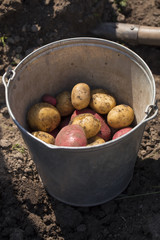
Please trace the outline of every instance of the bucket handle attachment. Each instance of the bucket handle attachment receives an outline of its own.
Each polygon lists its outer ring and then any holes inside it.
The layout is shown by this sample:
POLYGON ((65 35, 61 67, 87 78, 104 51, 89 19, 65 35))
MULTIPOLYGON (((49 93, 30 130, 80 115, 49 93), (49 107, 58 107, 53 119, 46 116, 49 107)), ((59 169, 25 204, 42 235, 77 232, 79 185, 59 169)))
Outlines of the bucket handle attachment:
POLYGON ((144 121, 145 122, 147 122, 151 120, 156 117, 156 116, 158 112, 158 107, 156 102, 155 105, 151 104, 153 105, 148 105, 145 111, 146 115, 147 115, 144 121))
POLYGON ((14 78, 16 73, 12 68, 10 65, 7 70, 4 74, 2 78, 2 81, 5 87, 6 89, 7 87, 8 83, 11 79, 12 81, 13 79, 14 78))

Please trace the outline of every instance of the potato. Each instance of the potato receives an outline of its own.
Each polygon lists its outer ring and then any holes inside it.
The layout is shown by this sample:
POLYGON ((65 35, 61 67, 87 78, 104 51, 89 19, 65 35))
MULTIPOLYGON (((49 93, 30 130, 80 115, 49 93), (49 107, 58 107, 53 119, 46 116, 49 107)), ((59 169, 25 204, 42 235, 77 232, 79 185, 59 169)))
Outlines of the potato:
POLYGON ((92 137, 96 135, 100 131, 101 125, 100 121, 93 116, 92 114, 88 113, 83 113, 85 114, 81 114, 73 118, 73 119, 70 124, 75 125, 73 124, 77 124, 79 125, 84 129, 87 139, 92 137))
POLYGON ((132 128, 130 127, 125 127, 127 128, 123 128, 119 130, 114 134, 112 138, 113 140, 118 138, 132 130, 132 128))
POLYGON ((87 146, 91 146, 98 145, 106 142, 105 141, 103 138, 102 138, 98 136, 95 136, 93 137, 89 139, 88 138, 88 142, 87 146))
POLYGON ((79 83, 75 85, 72 90, 71 94, 71 98, 72 104, 75 108, 75 109, 80 110, 86 108, 89 104, 91 95, 90 94, 90 87, 85 83, 79 83))
POLYGON ((102 117, 97 113, 94 115, 101 123, 101 128, 98 134, 97 135, 106 141, 110 140, 111 138, 111 130, 110 128, 102 117))
POLYGON ((127 127, 133 122, 134 118, 134 112, 133 110, 130 106, 123 104, 115 106, 108 114, 107 117, 107 121, 110 127, 117 129, 127 127))
POLYGON ((80 110, 75 110, 71 116, 71 118, 69 119, 74 120, 72 119, 80 114, 89 113, 90 113, 94 115, 96 112, 91 109, 87 108, 80 110))
POLYGON ((60 146, 76 147, 85 146, 87 145, 87 141, 85 133, 82 127, 78 125, 69 125, 64 127, 63 127, 58 134, 55 140, 55 145, 60 146))
POLYGON ((62 92, 56 96, 56 100, 57 102, 56 107, 60 113, 61 116, 67 116, 71 114, 74 110, 74 108, 71 101, 71 96, 70 92, 66 91, 64 91, 62 92))
POLYGON ((103 114, 107 114, 112 108, 116 106, 116 101, 114 97, 108 94, 107 95, 107 91, 102 89, 95 89, 91 91, 91 94, 90 107, 98 113, 103 114))
POLYGON ((50 144, 54 144, 55 142, 55 141, 54 137, 50 134, 46 132, 40 131, 36 131, 31 133, 33 134, 33 135, 38 138, 45 142, 50 144))
POLYGON ((37 103, 30 108, 27 114, 27 120, 30 127, 33 131, 37 131, 38 130, 46 132, 50 132, 54 130, 59 124, 61 120, 61 117, 59 112, 56 108, 50 104, 46 103, 37 103))
POLYGON ((79 110, 75 110, 71 116, 71 120, 73 120, 73 118, 80 114, 86 113, 90 113, 94 115, 94 117, 98 119, 101 123, 101 127, 99 132, 98 135, 98 136, 102 138, 106 141, 108 141, 111 137, 111 130, 105 121, 102 116, 101 116, 93 110, 88 108, 84 108, 86 109, 79 110))
POLYGON ((54 106, 56 106, 56 98, 55 98, 52 96, 48 94, 44 94, 42 97, 42 101, 50 104, 54 106))

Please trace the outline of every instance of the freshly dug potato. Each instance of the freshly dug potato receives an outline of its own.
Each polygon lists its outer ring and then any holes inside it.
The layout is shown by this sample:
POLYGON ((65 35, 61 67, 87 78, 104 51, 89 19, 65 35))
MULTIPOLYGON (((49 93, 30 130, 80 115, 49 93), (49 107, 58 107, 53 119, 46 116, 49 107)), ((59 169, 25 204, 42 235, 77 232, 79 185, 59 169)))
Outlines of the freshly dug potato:
POLYGON ((116 106, 116 101, 114 97, 108 94, 107 95, 107 91, 102 89, 95 89, 91 91, 91 97, 90 104, 89 104, 92 109, 98 113, 103 114, 107 114, 112 108, 116 106))
POLYGON ((111 130, 110 128, 105 121, 100 115, 96 113, 94 116, 101 122, 101 128, 98 134, 97 135, 106 141, 110 140, 111 138, 111 130))
POLYGON ((57 101, 56 107, 60 113, 61 116, 67 116, 71 114, 74 110, 74 108, 71 101, 71 96, 70 92, 66 91, 64 91, 62 92, 56 96, 56 103, 57 101))
POLYGON ((42 101, 50 104, 54 106, 56 106, 56 98, 55 98, 52 96, 48 94, 46 94, 42 96, 42 101))
POLYGON ((111 137, 111 130, 105 121, 102 116, 101 116, 93 110, 88 108, 84 108, 86 109, 79 110, 75 110, 71 116, 71 120, 73 120, 73 118, 80 114, 89 113, 93 114, 95 118, 97 118, 101 123, 101 127, 99 133, 97 135, 102 138, 106 141, 108 141, 111 137))
POLYGON ((75 109, 80 110, 87 107, 89 104, 91 95, 90 94, 90 87, 85 83, 79 83, 75 85, 72 90, 71 94, 71 98, 72 104, 75 108, 75 109))
POLYGON ((112 138, 113 140, 116 139, 125 134, 132 130, 132 128, 130 127, 125 127, 127 128, 123 128, 119 130, 114 134, 112 138))
POLYGON ((94 115, 95 114, 97 113, 91 109, 87 108, 85 108, 81 110, 74 110, 73 114, 72 114, 70 119, 73 120, 73 118, 79 115, 79 114, 90 113, 94 115))
POLYGON ((83 113, 85 114, 81 114, 73 118, 73 120, 71 122, 72 125, 77 124, 81 126, 84 130, 87 138, 88 139, 96 135, 97 135, 97 134, 100 130, 101 126, 101 122, 92 115, 93 114, 87 113, 83 113))
POLYGON ((55 107, 50 104, 46 103, 37 103, 30 108, 27 114, 27 120, 30 127, 33 131, 37 131, 38 130, 42 131, 49 132, 53 131, 59 124, 61 120, 61 117, 59 112, 55 107))
POLYGON ((63 127, 58 134, 55 140, 55 145, 60 146, 77 147, 85 146, 87 145, 87 141, 85 133, 82 127, 78 125, 69 125, 64 127, 63 127))
POLYGON ((128 127, 133 121, 134 119, 134 113, 133 109, 130 106, 123 104, 115 106, 108 114, 107 117, 107 121, 110 127, 117 129, 122 128, 128 127))
POLYGON ((89 139, 88 138, 88 142, 87 146, 91 146, 98 145, 106 142, 105 141, 103 138, 102 138, 98 136, 95 136, 93 137, 89 139))
POLYGON ((50 144, 54 144, 55 142, 55 138, 50 134, 46 132, 40 131, 39 131, 32 132, 33 135, 38 138, 45 142, 50 144))

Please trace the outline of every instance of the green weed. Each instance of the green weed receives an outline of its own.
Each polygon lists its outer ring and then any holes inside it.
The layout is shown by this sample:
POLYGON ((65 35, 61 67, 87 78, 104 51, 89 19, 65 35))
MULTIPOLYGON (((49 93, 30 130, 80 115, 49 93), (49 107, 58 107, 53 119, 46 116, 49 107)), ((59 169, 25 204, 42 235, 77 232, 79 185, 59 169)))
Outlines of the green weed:
POLYGON ((12 61, 11 64, 12 66, 16 66, 18 64, 14 61, 12 61))
POLYGON ((95 16, 93 17, 97 17, 96 18, 101 16, 99 15, 101 14, 97 13, 92 14, 95 16))
POLYGON ((0 39, 1 44, 2 42, 3 47, 5 47, 6 43, 5 42, 7 38, 6 36, 1 36, 0 39))
POLYGON ((117 5, 119 13, 120 11, 121 13, 123 9, 124 11, 124 9, 127 5, 127 0, 115 0, 116 5, 117 5))
POLYGON ((22 145, 19 144, 15 144, 12 146, 12 150, 18 150, 16 151, 23 153, 21 154, 25 153, 26 150, 25 149, 22 145))
POLYGON ((127 0, 120 0, 119 3, 121 7, 126 7, 127 5, 127 0))

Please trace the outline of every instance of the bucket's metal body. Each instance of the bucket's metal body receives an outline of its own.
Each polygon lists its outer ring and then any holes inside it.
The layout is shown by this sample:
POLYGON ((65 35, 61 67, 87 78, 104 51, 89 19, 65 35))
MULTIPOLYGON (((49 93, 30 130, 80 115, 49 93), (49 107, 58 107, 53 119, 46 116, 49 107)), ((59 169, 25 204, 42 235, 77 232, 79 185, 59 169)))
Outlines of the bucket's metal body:
POLYGON ((146 122, 157 115, 157 110, 152 116, 148 116, 149 112, 145 112, 149 107, 155 105, 155 83, 151 71, 143 60, 133 52, 119 44, 101 39, 91 38, 74 38, 55 42, 42 47, 26 57, 14 70, 14 76, 10 77, 8 84, 5 79, 6 75, 2 76, 6 89, 6 101, 9 112, 12 118, 19 128, 32 156, 43 183, 49 193, 56 198, 66 203, 77 206, 91 206, 100 204, 110 200, 119 194, 126 188, 132 177, 137 154, 140 144, 146 122), (128 104, 134 108, 137 125, 126 135, 98 146, 86 147, 59 147, 49 145, 34 137, 27 131, 26 114, 30 106, 39 101, 44 93, 55 94, 67 89, 71 90, 74 85, 79 82, 86 82, 92 87, 100 87, 106 89, 115 96, 118 102, 128 104))

